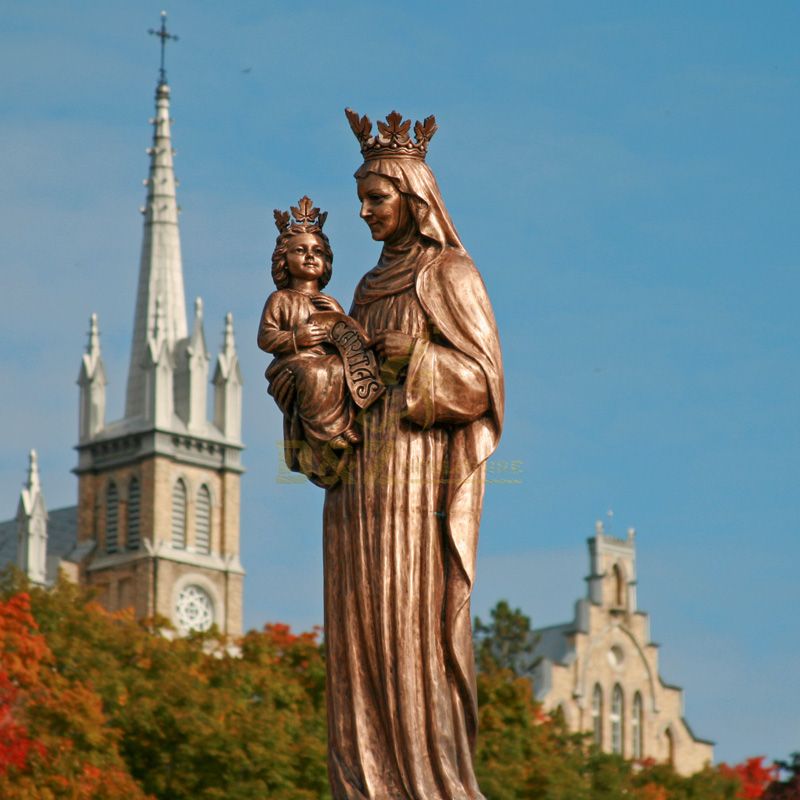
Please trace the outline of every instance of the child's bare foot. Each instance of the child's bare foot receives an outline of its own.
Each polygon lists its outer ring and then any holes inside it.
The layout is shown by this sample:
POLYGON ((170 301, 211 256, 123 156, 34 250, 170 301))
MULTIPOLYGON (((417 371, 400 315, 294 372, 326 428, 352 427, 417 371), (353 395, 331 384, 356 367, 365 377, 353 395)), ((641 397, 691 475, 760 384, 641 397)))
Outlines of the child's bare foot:
POLYGON ((358 444, 362 441, 362 437, 355 426, 351 426, 344 431, 342 435, 349 443, 354 445, 358 444))
POLYGON ((344 434, 337 436, 330 440, 328 444, 332 449, 337 450, 344 450, 350 447, 350 443, 344 434))

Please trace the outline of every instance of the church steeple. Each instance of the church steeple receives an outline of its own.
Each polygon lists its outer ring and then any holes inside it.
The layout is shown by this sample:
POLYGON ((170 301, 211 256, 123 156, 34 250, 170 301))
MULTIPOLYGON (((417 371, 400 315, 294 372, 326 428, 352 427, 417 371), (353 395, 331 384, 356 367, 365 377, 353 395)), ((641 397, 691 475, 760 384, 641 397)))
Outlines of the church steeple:
POLYGON ((606 532, 602 521, 598 520, 595 524, 595 536, 587 540, 590 558, 590 573, 586 578, 588 586, 587 597, 592 603, 603 606, 617 612, 627 612, 631 613, 636 611, 636 569, 635 528, 629 528, 625 539, 614 537, 606 532))
POLYGON ((133 607, 138 618, 160 615, 170 618, 179 630, 204 630, 215 623, 224 634, 241 632, 243 570, 239 560, 239 501, 241 465, 241 375, 229 315, 215 374, 213 419, 208 414, 209 353, 204 332, 204 311, 201 299, 195 301, 191 332, 187 322, 170 124, 170 91, 164 67, 164 45, 171 39, 163 13, 159 30, 150 31, 161 39, 161 58, 147 188, 137 296, 124 419, 103 423, 105 375, 100 357, 96 319, 92 320, 89 347, 83 358, 81 377, 81 436, 77 448, 79 456, 78 569, 110 611, 133 607))
POLYGON ((144 416, 147 407, 145 363, 149 338, 155 324, 156 304, 160 301, 164 338, 171 350, 176 342, 187 337, 187 325, 176 191, 177 182, 174 175, 173 158, 174 152, 171 141, 170 88, 166 81, 163 58, 165 41, 173 37, 165 31, 165 16, 162 12, 162 26, 160 31, 150 31, 161 37, 162 53, 160 77, 156 90, 156 115, 151 121, 154 127, 152 146, 147 151, 150 157, 146 202, 142 209, 144 224, 133 335, 128 375, 125 416, 129 419, 144 416))

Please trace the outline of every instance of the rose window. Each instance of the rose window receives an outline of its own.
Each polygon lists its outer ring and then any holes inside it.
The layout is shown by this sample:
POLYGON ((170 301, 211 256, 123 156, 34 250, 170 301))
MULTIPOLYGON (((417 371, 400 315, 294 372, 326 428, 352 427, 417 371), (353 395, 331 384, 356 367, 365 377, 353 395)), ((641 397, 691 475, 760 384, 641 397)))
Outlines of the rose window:
POLYGON ((214 621, 213 604, 207 592, 195 585, 189 585, 180 592, 176 605, 176 617, 178 625, 182 632, 197 631, 207 631, 212 625, 214 621))

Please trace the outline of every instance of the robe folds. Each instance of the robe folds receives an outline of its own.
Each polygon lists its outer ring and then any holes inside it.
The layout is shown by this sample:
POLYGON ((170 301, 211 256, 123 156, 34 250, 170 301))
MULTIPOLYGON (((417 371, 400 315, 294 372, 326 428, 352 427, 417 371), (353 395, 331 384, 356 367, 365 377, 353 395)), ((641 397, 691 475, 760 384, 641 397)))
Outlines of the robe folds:
MULTIPOLYGON (((495 322, 482 279, 465 251, 447 245, 414 252, 410 280, 382 281, 377 268, 365 277, 370 292, 358 292, 350 314, 372 335, 386 329, 402 331, 417 338, 409 365, 395 385, 359 417, 363 436, 340 483, 326 491, 324 518, 325 623, 328 675, 329 771, 335 800, 481 800, 481 796, 471 762, 477 727, 477 708, 469 601, 475 573, 475 559, 485 476, 485 462, 496 446, 502 427, 504 392, 500 348, 495 322)), ((409 273, 402 259, 390 267, 397 275, 409 273)))

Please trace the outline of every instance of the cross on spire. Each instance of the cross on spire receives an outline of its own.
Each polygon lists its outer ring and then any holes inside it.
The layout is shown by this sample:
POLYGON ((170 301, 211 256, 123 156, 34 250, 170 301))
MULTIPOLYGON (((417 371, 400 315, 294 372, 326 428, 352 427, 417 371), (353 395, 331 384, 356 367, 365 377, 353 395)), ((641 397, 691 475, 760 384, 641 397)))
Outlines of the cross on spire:
POLYGON ((149 29, 148 34, 158 36, 160 40, 160 84, 166 83, 165 60, 165 50, 167 40, 178 41, 178 36, 169 33, 166 28, 166 24, 167 12, 162 10, 161 13, 161 24, 160 29, 149 29))

